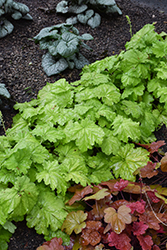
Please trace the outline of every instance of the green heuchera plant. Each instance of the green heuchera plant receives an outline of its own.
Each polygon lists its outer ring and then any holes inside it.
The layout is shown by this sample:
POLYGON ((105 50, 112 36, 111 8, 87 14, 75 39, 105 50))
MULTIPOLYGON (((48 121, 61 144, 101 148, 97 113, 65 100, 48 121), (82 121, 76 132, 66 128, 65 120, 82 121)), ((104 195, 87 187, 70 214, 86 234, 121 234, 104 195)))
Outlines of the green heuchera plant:
POLYGON ((117 5, 115 1, 116 0, 72 0, 66 1, 64 0, 60 2, 57 5, 56 9, 57 13, 61 13, 65 14, 68 13, 74 15, 66 20, 66 23, 71 24, 75 24, 79 22, 83 24, 87 24, 91 27, 94 28, 100 25, 101 21, 101 16, 98 14, 102 12, 107 14, 112 13, 116 13, 120 15, 122 14, 122 12, 117 5), (98 13, 94 12, 96 11, 100 12, 98 13))
POLYGON ((60 230, 63 222, 70 210, 75 210, 75 207, 68 207, 65 202, 71 198, 66 189, 75 183, 79 183, 84 187, 88 184, 95 184, 119 177, 131 181, 135 180, 134 171, 148 163, 148 151, 140 147, 135 147, 134 142, 148 143, 156 140, 153 133, 162 123, 167 124, 167 63, 167 42, 166 33, 157 34, 154 30, 154 25, 148 24, 138 31, 126 45, 126 50, 117 55, 106 58, 84 67, 80 80, 70 84, 65 79, 61 79, 52 84, 47 84, 39 93, 37 99, 24 103, 17 103, 14 107, 20 111, 14 118, 12 128, 7 130, 6 136, 0 136, 0 224, 3 230, 6 223, 26 219, 28 227, 35 227, 37 233, 46 235, 44 239, 48 240, 54 237, 63 238, 64 242, 68 241, 67 235, 60 230))
POLYGON ((11 16, 13 19, 18 20, 22 18, 28 20, 32 20, 32 18, 30 14, 27 12, 29 12, 29 8, 24 4, 16 2, 12 0, 0 0, 0 38, 2 38, 6 36, 6 35, 11 33, 12 32, 14 27, 12 23, 11 23, 4 17, 6 14, 11 16))
POLYGON ((45 54, 42 59, 42 65, 44 70, 48 76, 54 75, 59 73, 63 71, 68 68, 73 69, 75 66, 77 69, 81 69, 90 62, 79 52, 81 46, 87 49, 92 49, 84 43, 83 40, 91 40, 94 38, 89 34, 84 34, 80 36, 78 29, 70 25, 64 23, 49 27, 43 28, 38 35, 34 37, 36 43, 39 43, 41 49, 47 49, 48 53, 45 54))

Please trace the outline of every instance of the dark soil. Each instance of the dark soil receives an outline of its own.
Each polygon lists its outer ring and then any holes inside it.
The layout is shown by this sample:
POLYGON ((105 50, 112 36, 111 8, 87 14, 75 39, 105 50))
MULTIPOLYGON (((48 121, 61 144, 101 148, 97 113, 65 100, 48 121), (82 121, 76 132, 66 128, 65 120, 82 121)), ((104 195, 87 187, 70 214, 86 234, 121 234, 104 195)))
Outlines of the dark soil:
MULTIPOLYGON (((58 0, 22 0, 18 1, 25 4, 29 7, 31 16, 33 17, 33 21, 27 21, 23 20, 13 21, 14 29, 13 33, 0 40, 0 83, 4 83, 12 96, 12 101, 6 101, 5 99, 1 108, 6 129, 12 125, 12 117, 17 113, 12 109, 14 102, 24 102, 29 101, 33 98, 36 98, 38 91, 48 82, 52 83, 61 78, 65 78, 70 82, 80 79, 79 75, 81 71, 76 69, 72 70, 67 70, 62 73, 52 77, 47 77, 41 66, 41 59, 44 51, 40 50, 38 45, 36 45, 32 38, 39 33, 42 28, 65 22, 66 17, 61 15, 56 14, 55 10, 58 0)), ((75 25, 81 33, 79 34, 89 33, 94 37, 94 41, 88 41, 87 44, 94 50, 91 52, 83 49, 81 52, 91 63, 102 58, 118 53, 123 49, 126 42, 130 40, 129 25, 127 24, 126 15, 129 15, 132 25, 134 34, 146 24, 156 22, 156 31, 159 32, 163 31, 167 32, 167 13, 163 12, 163 8, 156 9, 137 3, 141 1, 117 0, 117 4, 123 12, 123 16, 103 16, 102 21, 100 26, 94 29, 80 24, 75 25)), ((34 229, 27 229, 25 222, 15 223, 18 227, 9 244, 9 250, 20 249, 18 250, 29 249, 34 250, 44 241, 43 236, 37 235, 34 229)), ((165 126, 160 131, 156 133, 158 139, 167 141, 167 131, 165 126)), ((1 136, 4 132, 2 128, 0 128, 1 136)), ((165 146, 163 150, 167 151, 165 146)))

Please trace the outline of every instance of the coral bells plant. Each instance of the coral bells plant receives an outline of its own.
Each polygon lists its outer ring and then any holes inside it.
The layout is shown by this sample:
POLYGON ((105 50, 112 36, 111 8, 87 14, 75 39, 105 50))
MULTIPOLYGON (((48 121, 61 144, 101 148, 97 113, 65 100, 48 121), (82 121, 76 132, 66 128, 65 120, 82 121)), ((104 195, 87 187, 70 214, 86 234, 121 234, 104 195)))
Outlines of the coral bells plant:
POLYGON ((84 187, 84 188, 79 185, 68 188, 74 194, 68 202, 69 205, 79 205, 81 201, 85 204, 85 210, 72 211, 67 216, 62 226, 62 231, 64 231, 71 236, 71 244, 67 247, 62 245, 62 243, 59 238, 54 238, 49 242, 44 243, 44 245, 36 249, 38 250, 42 250, 46 249, 51 250, 51 246, 60 244, 60 248, 54 248, 57 249, 66 249, 95 250, 110 249, 129 250, 133 249, 146 250, 158 250, 163 249, 164 242, 160 244, 161 237, 167 234, 167 214, 166 209, 167 207, 162 200, 156 197, 156 190, 142 184, 121 179, 102 182, 101 184, 84 187))

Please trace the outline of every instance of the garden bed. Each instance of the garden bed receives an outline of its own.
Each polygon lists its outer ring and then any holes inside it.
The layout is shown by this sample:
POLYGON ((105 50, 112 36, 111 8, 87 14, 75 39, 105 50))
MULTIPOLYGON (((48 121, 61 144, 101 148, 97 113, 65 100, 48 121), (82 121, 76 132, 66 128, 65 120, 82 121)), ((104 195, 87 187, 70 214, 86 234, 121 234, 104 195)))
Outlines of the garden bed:
MULTIPOLYGON (((47 1, 38 0, 34 1, 26 0, 22 0, 21 2, 27 5, 30 9, 30 13, 33 18, 33 21, 11 21, 14 25, 14 29, 13 33, 0 40, 0 82, 5 84, 12 97, 12 101, 5 101, 2 110, 4 120, 6 128, 10 127, 12 123, 12 118, 16 113, 12 107, 14 102, 24 102, 29 101, 33 98, 36 98, 38 92, 48 82, 53 83, 61 78, 65 78, 70 82, 72 82, 79 79, 80 70, 75 69, 71 70, 67 70, 55 76, 49 77, 45 74, 41 66, 41 59, 44 52, 34 42, 33 37, 37 35, 42 28, 65 22, 65 17, 56 14, 55 9, 58 2, 51 0, 47 1)), ((129 26, 127 22, 126 15, 130 17, 133 33, 134 34, 146 24, 156 22, 155 28, 158 33, 162 31, 167 32, 167 13, 141 5, 137 5, 127 0, 116 0, 117 4, 124 14, 121 16, 103 16, 102 21, 100 26, 94 29, 78 24, 76 26, 81 34, 89 33, 94 37, 94 41, 87 41, 87 43, 93 50, 91 53, 83 49, 82 54, 92 63, 103 58, 116 54, 123 50, 126 42, 130 40, 129 26)), ((36 234, 34 229, 28 229, 24 222, 17 223, 18 228, 12 237, 9 246, 9 250, 14 249, 36 249, 43 241, 43 237, 36 234)), ((160 133, 157 132, 157 138, 160 140, 165 140, 167 143, 167 131, 165 127, 163 127, 160 133)), ((3 130, 1 127, 0 131, 3 135, 3 130)), ((163 149, 167 152, 166 148, 163 149)))

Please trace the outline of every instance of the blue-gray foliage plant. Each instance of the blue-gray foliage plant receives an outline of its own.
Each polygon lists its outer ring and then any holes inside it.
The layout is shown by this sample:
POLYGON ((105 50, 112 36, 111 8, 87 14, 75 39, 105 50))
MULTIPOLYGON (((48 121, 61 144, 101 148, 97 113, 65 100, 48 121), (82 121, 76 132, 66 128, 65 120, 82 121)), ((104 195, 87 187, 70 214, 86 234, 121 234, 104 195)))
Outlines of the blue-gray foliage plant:
POLYGON ((22 18, 23 19, 32 20, 32 19, 31 15, 27 12, 29 12, 29 8, 24 4, 10 0, 0 0, 0 38, 2 38, 9 34, 13 31, 14 27, 12 23, 10 22, 4 17, 6 14, 11 16, 14 20, 18 20, 22 18))
POLYGON ((34 37, 36 43, 39 43, 41 49, 46 49, 49 51, 43 56, 42 61, 42 66, 45 72, 49 76, 58 74, 68 68, 73 69, 74 67, 81 70, 84 66, 89 64, 89 62, 79 51, 81 46, 87 49, 91 50, 91 48, 82 41, 85 40, 91 40, 94 38, 89 34, 84 34, 80 36, 78 29, 77 29, 71 25, 64 23, 56 25, 49 27, 43 28, 39 33, 39 34, 34 37))
MULTIPOLYGON (((5 84, 0 83, 0 105, 2 105, 2 102, 1 97, 10 98, 10 94, 6 88, 5 89, 5 84)), ((1 110, 0 112, 0 126, 1 124, 1 110)))
POLYGON ((115 0, 69 0, 67 1, 63 0, 57 4, 56 11, 58 13, 62 13, 64 14, 69 13, 73 15, 73 16, 67 19, 66 23, 75 25, 78 22, 89 25, 90 27, 94 28, 100 25, 101 21, 101 17, 99 13, 103 12, 107 14, 112 13, 116 13, 120 15, 122 14, 122 12, 115 2, 115 0))

